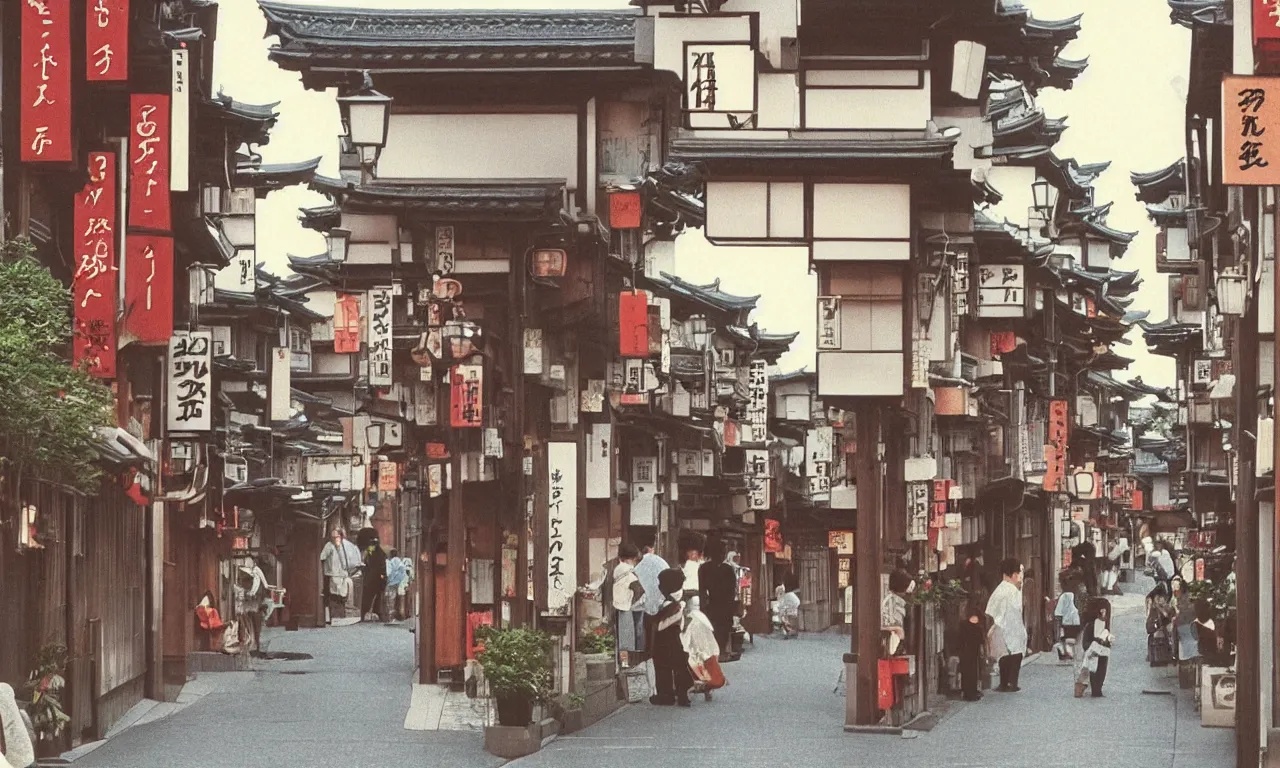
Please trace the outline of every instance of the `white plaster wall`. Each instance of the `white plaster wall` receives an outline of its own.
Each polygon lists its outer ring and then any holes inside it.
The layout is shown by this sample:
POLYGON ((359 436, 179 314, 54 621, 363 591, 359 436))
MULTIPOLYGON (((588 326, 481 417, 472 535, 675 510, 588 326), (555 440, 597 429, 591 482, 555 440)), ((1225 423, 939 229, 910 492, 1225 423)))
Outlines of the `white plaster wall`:
POLYGON ((721 41, 732 42, 748 42, 750 38, 750 22, 748 17, 720 16, 693 16, 681 17, 659 16, 655 21, 655 60, 654 69, 671 71, 684 80, 684 43, 721 41))
MULTIPOLYGON (((760 73, 758 77, 758 108, 756 125, 758 129, 778 129, 789 130, 798 128, 799 102, 799 93, 796 73, 760 73)), ((740 132, 754 137, 759 131, 740 132)))
POLYGON ((924 87, 916 89, 809 89, 804 92, 805 106, 805 127, 811 129, 884 130, 925 130, 932 116, 930 73, 924 74, 924 87))
POLYGON ((391 114, 387 143, 378 165, 378 177, 384 180, 409 179, 562 179, 572 188, 576 188, 578 169, 578 117, 576 113, 538 114, 407 114, 391 114))
POLYGON ((760 49, 768 58, 771 64, 776 67, 781 66, 781 38, 786 37, 796 38, 799 18, 798 3, 788 0, 731 0, 724 10, 735 12, 759 12, 759 35, 760 49))
POLYGON ((342 227, 351 231, 351 243, 366 243, 373 242, 392 243, 398 241, 398 228, 395 215, 383 215, 343 213, 342 218, 342 227))
POLYGON ((910 186, 905 184, 849 184, 815 183, 813 195, 814 237, 825 238, 893 239, 910 237, 910 186))
POLYGON ((883 353, 869 352, 817 352, 817 364, 819 396, 899 396, 903 394, 904 369, 904 354, 900 352, 883 353))

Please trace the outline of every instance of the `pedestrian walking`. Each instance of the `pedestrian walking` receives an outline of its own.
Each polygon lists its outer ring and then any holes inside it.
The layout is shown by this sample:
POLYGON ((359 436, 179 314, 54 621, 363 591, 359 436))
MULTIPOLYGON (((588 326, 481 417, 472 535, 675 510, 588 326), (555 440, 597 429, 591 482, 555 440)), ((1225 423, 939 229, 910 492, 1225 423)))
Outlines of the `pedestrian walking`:
POLYGON ((0 755, 3 759, 5 768, 30 768, 36 764, 34 746, 35 741, 29 719, 17 703, 14 689, 8 683, 0 683, 0 755))
POLYGON ((799 614, 801 603, 799 588, 793 577, 788 576, 788 582, 784 585, 785 590, 778 600, 778 613, 784 639, 797 639, 799 634, 799 614))
POLYGON ((239 623, 239 631, 246 640, 252 637, 252 647, 250 650, 246 642, 241 644, 241 650, 249 650, 251 654, 261 653, 261 632, 268 589, 267 579, 260 566, 252 561, 249 565, 239 567, 233 588, 236 616, 239 623))
POLYGON ((978 600, 970 599, 966 604, 964 616, 958 631, 959 669, 961 680, 962 696, 965 701, 977 701, 982 698, 979 683, 983 657, 986 645, 986 632, 984 624, 982 605, 978 600))
POLYGON ((706 559, 699 568, 700 602, 701 611, 711 623, 719 649, 718 660, 723 663, 729 661, 733 621, 738 608, 737 572, 721 542, 714 540, 708 542, 705 551, 706 559))
POLYGON ((412 561, 408 558, 399 556, 398 550, 392 549, 387 562, 387 586, 384 598, 385 607, 388 613, 384 620, 402 620, 407 614, 404 604, 412 574, 412 561))
POLYGON ((1077 698, 1082 697, 1087 687, 1091 689, 1092 697, 1103 697, 1103 687, 1108 670, 1109 659, 1114 638, 1110 630, 1110 605, 1106 600, 1094 599, 1089 602, 1083 617, 1082 644, 1085 649, 1076 677, 1075 694, 1077 698))
MULTIPOLYGON (((321 550, 320 557, 324 573, 324 593, 326 610, 330 610, 336 604, 345 604, 353 584, 352 575, 361 565, 361 557, 359 549, 346 538, 342 530, 336 528, 332 531, 330 539, 321 550)), ((326 624, 331 623, 331 612, 326 617, 326 624)))
POLYGON ((1053 614, 1059 628, 1058 640, 1055 646, 1059 661, 1075 660, 1076 649, 1081 630, 1081 622, 1076 593, 1079 587, 1064 572, 1060 577, 1060 586, 1062 590, 1053 614))
POLYGON ((644 589, 636 573, 636 569, 641 559, 640 550, 634 545, 624 541, 619 547, 617 562, 608 580, 611 585, 610 608, 612 623, 615 629, 616 649, 620 654, 627 654, 623 659, 630 660, 630 654, 644 651, 644 589))
POLYGON ((985 611, 992 621, 992 626, 988 634, 988 652, 990 657, 998 660, 1000 683, 998 690, 1005 692, 1016 692, 1020 690, 1018 683, 1021 666, 1027 647, 1027 632, 1023 617, 1023 598, 1021 589, 1022 567, 1018 559, 1008 558, 1001 562, 999 568, 1002 581, 991 594, 985 611))
POLYGON ((362 621, 371 621, 382 616, 386 608, 381 605, 387 582, 387 557, 378 540, 375 536, 371 541, 366 551, 362 579, 363 583, 361 609, 362 621))
POLYGON ((684 575, 680 569, 668 568, 658 575, 659 588, 663 596, 661 606, 648 624, 651 629, 651 636, 646 644, 651 649, 654 666, 657 692, 650 697, 650 704, 662 706, 677 704, 685 707, 690 706, 689 691, 692 685, 692 675, 689 665, 688 655, 684 648, 681 636, 684 618, 684 606, 681 600, 684 589, 684 575))

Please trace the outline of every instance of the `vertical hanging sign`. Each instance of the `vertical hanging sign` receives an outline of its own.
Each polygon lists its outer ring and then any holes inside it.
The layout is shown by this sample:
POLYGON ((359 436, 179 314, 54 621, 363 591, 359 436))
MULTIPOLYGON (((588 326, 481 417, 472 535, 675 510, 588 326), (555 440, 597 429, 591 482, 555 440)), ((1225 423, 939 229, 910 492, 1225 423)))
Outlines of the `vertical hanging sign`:
POLYGON ((1062 491, 1067 461, 1068 421, 1068 403, 1064 400, 1052 400, 1050 404, 1047 428, 1047 444, 1044 448, 1044 454, 1047 466, 1043 479, 1043 489, 1047 491, 1062 491))
POLYGON ((466 428, 481 427, 483 423, 483 367, 478 365, 456 365, 452 370, 451 379, 450 426, 456 428, 466 428))
POLYGON ((393 385, 392 364, 392 320, 391 311, 392 289, 388 287, 372 289, 369 293, 368 320, 368 342, 369 346, 368 367, 368 379, 371 386, 389 386, 393 385))
POLYGON ((72 158, 71 133, 71 79, 70 0, 23 0, 20 4, 21 21, 20 70, 20 136, 19 159, 24 162, 70 162, 72 158))
POLYGON ((172 334, 174 308, 173 295, 174 278, 173 269, 173 238, 165 236, 129 234, 126 239, 125 268, 125 297, 123 319, 123 334, 128 340, 147 345, 167 344, 172 334))
POLYGON ((90 375, 101 378, 114 378, 116 369, 116 315, 117 281, 115 224, 116 218, 116 166, 114 153, 97 152, 89 154, 89 179, 83 190, 75 195, 74 216, 74 234, 76 270, 73 281, 74 321, 73 357, 76 365, 83 365, 90 375))
POLYGON ((85 58, 87 81, 127 81, 129 76, 129 0, 87 0, 86 7, 85 58))
POLYGON ((818 296, 817 301, 818 323, 818 331, 817 348, 821 350, 839 350, 841 346, 841 296, 818 296))
POLYGON ((619 296, 619 333, 620 355, 625 358, 648 358, 650 354, 649 343, 648 299, 645 291, 623 291, 619 296))
POLYGON ((210 431, 211 427, 211 334, 207 332, 194 332, 178 331, 173 334, 169 344, 168 396, 168 430, 174 432, 210 431))
POLYGON ((747 419, 750 429, 744 437, 746 442, 763 442, 767 440, 769 389, 767 374, 767 363, 763 360, 752 360, 749 367, 748 376, 749 400, 747 410, 747 419))
POLYGON ((172 50, 170 127, 171 143, 169 178, 169 187, 171 191, 189 191, 189 146, 190 84, 189 51, 184 48, 172 50))
POLYGON ((166 94, 132 94, 131 99, 130 122, 131 139, 130 146, 130 176, 128 226, 163 231, 169 231, 171 226, 169 193, 170 151, 170 96, 166 94))
POLYGON ((577 444, 568 442, 552 442, 547 444, 548 480, 547 613, 570 616, 577 585, 577 467, 577 444))

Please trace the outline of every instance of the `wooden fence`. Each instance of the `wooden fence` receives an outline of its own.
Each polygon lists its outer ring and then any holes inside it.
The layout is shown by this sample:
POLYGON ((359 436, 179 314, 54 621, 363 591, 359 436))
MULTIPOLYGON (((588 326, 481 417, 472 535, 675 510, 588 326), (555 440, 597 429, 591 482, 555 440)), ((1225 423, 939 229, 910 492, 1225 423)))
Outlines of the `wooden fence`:
POLYGON ((22 502, 37 507, 40 548, 19 549, 19 526, 8 477, 0 476, 0 625, 0 679, 22 691, 41 647, 55 642, 67 646, 70 655, 63 705, 71 719, 66 736, 68 745, 97 738, 143 696, 146 670, 146 510, 125 496, 113 477, 104 477, 97 494, 87 496, 55 484, 34 480, 23 483, 22 502))

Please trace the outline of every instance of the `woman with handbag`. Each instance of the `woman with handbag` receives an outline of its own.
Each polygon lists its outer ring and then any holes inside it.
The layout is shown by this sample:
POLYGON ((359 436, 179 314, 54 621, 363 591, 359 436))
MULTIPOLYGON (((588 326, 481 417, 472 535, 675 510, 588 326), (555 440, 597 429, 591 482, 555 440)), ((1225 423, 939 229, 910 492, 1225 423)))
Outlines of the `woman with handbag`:
POLYGON ((1077 674, 1075 692, 1077 698, 1083 697, 1086 687, 1090 688, 1094 698, 1103 697, 1102 689, 1107 674, 1112 645, 1114 638, 1110 630, 1110 605, 1108 601, 1097 598, 1088 603, 1082 631, 1082 645, 1085 650, 1077 674))
POLYGON ((34 740, 31 728, 25 714, 18 705, 13 688, 8 684, 0 683, 0 754, 4 761, 4 768, 29 768, 35 764, 34 740))

